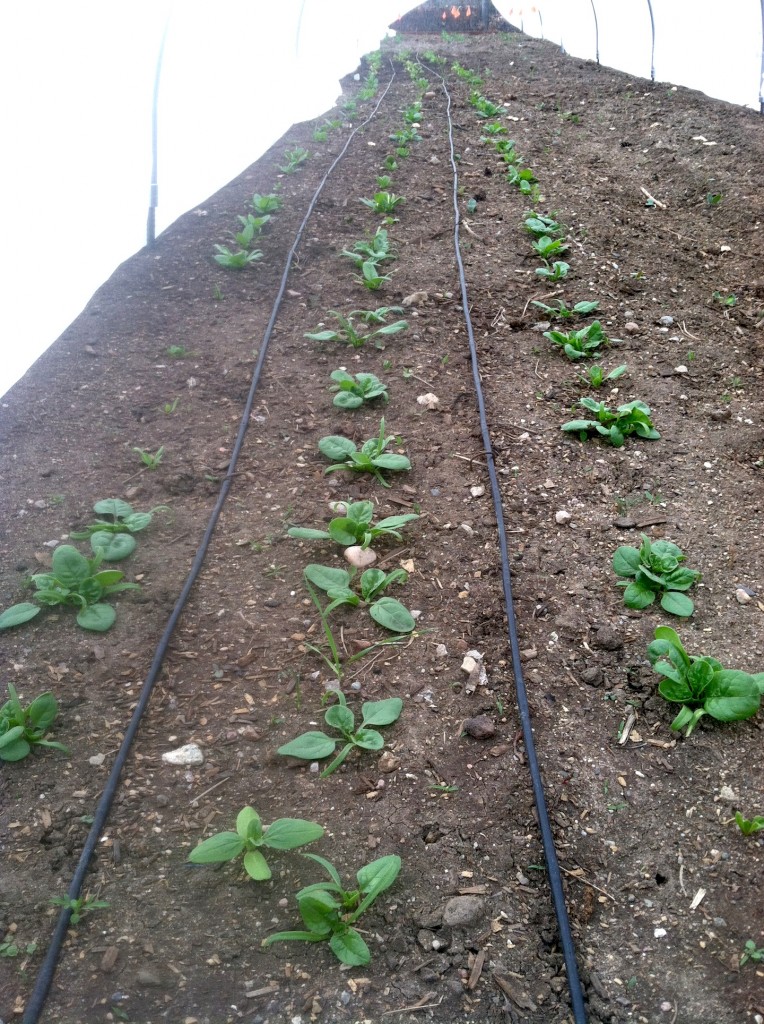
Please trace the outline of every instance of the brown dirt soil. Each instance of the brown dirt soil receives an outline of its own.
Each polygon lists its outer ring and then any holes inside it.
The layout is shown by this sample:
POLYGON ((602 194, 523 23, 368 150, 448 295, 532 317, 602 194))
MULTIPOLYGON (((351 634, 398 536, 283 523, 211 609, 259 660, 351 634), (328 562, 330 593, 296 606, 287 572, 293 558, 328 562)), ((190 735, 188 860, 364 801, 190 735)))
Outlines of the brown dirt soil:
MULTIPOLYGON (((132 748, 84 889, 109 904, 70 929, 42 1020, 59 1024, 102 1022, 505 1022, 562 1024, 572 1017, 514 695, 497 541, 455 262, 446 104, 436 78, 424 101, 421 135, 392 177, 405 201, 388 230, 397 252, 392 281, 375 294, 358 285, 339 251, 376 230, 380 219, 364 206, 417 88, 398 61, 390 90, 325 185, 292 268, 228 500, 132 748), (401 695, 404 713, 385 732, 387 754, 354 753, 330 779, 276 753, 278 746, 321 723, 330 673, 307 645, 321 643, 320 623, 301 580, 305 563, 344 564, 334 545, 286 538, 288 525, 325 526, 330 499, 373 499, 378 517, 420 511, 401 541, 376 544, 384 567, 408 566, 409 581, 392 592, 420 614, 415 636, 349 664, 342 683, 350 704, 401 695), (365 967, 341 968, 326 944, 260 944, 273 931, 300 927, 294 893, 321 873, 297 852, 270 852, 273 879, 255 884, 237 864, 197 868, 185 859, 201 838, 229 828, 247 803, 264 817, 310 817, 327 830, 313 849, 336 864, 345 881, 373 857, 400 854, 401 876, 360 922, 373 959, 365 967), (339 366, 375 373, 388 384, 387 426, 413 465, 385 488, 368 476, 326 475, 319 438, 344 433, 360 443, 379 431, 380 407, 345 412, 332 406, 328 374, 339 366), (406 332, 357 349, 304 338, 335 311, 397 304, 419 290, 406 332), (161 754, 192 741, 204 750, 202 766, 174 767, 161 754), (482 652, 488 679, 473 689, 461 664, 468 649, 482 652), (436 411, 416 403, 428 391, 440 398, 436 411), (487 715, 482 739, 464 725, 487 715)), ((676 709, 661 698, 645 652, 657 624, 676 625, 688 650, 752 672, 764 669, 764 440, 763 123, 758 114, 569 58, 545 42, 500 34, 460 39, 409 38, 397 45, 442 52, 453 105, 468 294, 507 525, 519 637, 538 750, 591 1023, 741 1024, 764 1016, 764 963, 739 963, 746 941, 764 947, 762 834, 743 837, 732 815, 764 813, 761 716, 727 725, 704 718, 688 740, 669 730, 676 709), (611 447, 560 432, 586 387, 573 364, 543 336, 542 314, 530 300, 600 300, 599 318, 614 341, 603 363, 629 365, 609 401, 646 401, 662 438, 611 447), (483 93, 506 106, 510 135, 541 184, 537 207, 567 225, 569 277, 557 287, 541 283, 523 217, 531 202, 509 184, 468 100, 469 86, 449 69, 454 60, 484 75, 483 93), (639 543, 639 532, 677 542, 701 576, 692 620, 625 608, 610 562, 617 545, 639 543)), ((1 403, 0 592, 2 607, 28 599, 27 577, 50 564, 52 546, 89 521, 95 500, 118 495, 142 510, 166 503, 121 569, 142 588, 117 598, 117 625, 103 635, 79 630, 71 613, 51 613, 0 635, 5 675, 27 699, 51 688, 61 703, 54 734, 72 753, 43 750, 0 770, 0 936, 21 950, 0 960, 0 1018, 20 1016, 54 926, 50 896, 65 892, 160 635, 182 587, 221 485, 288 249, 316 187, 350 131, 347 123, 316 143, 312 123, 294 128, 260 161, 117 270, 80 317, 1 403), (228 241, 253 192, 269 193, 278 183, 285 205, 262 242, 263 264, 235 273, 212 262, 213 244, 228 241), (298 174, 280 174, 283 151, 300 144, 312 154, 298 174), (152 451, 166 448, 157 470, 141 469, 133 446, 152 451)), ((348 654, 383 636, 362 609, 335 612, 334 628, 348 654)))

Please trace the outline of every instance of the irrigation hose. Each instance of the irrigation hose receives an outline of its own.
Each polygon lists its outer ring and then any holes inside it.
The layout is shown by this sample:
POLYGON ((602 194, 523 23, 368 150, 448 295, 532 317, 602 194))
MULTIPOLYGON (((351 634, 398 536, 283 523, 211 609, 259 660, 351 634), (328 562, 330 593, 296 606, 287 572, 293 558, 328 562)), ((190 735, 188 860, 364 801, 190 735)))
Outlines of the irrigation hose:
POLYGON ((446 98, 450 157, 453 176, 454 241, 463 310, 468 337, 474 385, 476 392, 484 454, 486 458, 500 547, 503 587, 517 702, 546 862, 548 876, 567 975, 575 1024, 586 1024, 586 1011, 576 958, 575 949, 565 902, 562 879, 547 808, 534 739, 526 686, 522 670, 509 564, 508 547, 503 507, 487 420, 477 352, 469 305, 465 272, 460 250, 460 216, 458 202, 458 170, 455 156, 451 110, 451 97, 444 78, 435 70, 427 68, 439 77, 446 98))
MULTIPOLYGON (((78 899, 96 846, 107 820, 131 746, 147 707, 172 635, 203 565, 216 526, 236 474, 236 468, 248 428, 255 397, 272 334, 287 285, 288 276, 299 244, 322 191, 331 175, 346 153, 355 135, 373 119, 394 81, 395 70, 391 63, 391 78, 368 117, 352 130, 339 153, 323 176, 311 200, 288 253, 280 284, 264 334, 228 467, 202 539, 182 589, 158 643, 134 711, 95 811, 92 823, 67 893, 69 900, 78 899)), ((37 1024, 53 981, 72 912, 71 907, 64 907, 60 913, 48 948, 23 1015, 22 1024, 37 1024)))

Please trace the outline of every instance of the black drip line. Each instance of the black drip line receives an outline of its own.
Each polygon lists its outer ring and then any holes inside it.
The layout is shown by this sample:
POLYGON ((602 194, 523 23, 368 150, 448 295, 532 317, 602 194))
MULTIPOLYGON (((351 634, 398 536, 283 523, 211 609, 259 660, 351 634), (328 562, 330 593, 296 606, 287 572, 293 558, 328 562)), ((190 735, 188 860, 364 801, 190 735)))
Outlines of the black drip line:
POLYGON ((426 67, 439 78, 447 102, 446 111, 451 165, 453 173, 454 244, 459 277, 463 312, 468 337, 472 371, 477 400, 484 454, 486 458, 499 541, 502 577, 516 696, 547 868, 547 873, 560 935, 560 942, 565 963, 575 1024, 586 1024, 587 1019, 583 992, 577 965, 575 946, 566 907, 562 879, 547 807, 534 739, 526 686, 522 670, 512 589, 504 511, 496 471, 490 433, 487 420, 477 352, 469 305, 465 272, 460 250, 460 216, 458 202, 458 170, 455 156, 451 110, 451 97, 444 78, 434 69, 426 67))
MULTIPOLYGON (((95 811, 93 821, 67 892, 69 899, 78 898, 98 841, 108 818, 128 754, 148 704, 174 630, 201 570, 220 515, 236 474, 236 468, 248 428, 255 397, 272 334, 283 298, 292 264, 309 219, 330 176, 345 155, 355 135, 373 119, 391 87, 395 77, 395 69, 391 63, 391 78, 369 116, 351 132, 339 153, 323 176, 311 200, 288 253, 280 284, 264 334, 228 467, 202 539, 185 582, 159 641, 129 724, 95 811)), ((59 915, 45 958, 35 979, 35 984, 25 1008, 21 1024, 37 1024, 54 978, 72 912, 71 908, 65 906, 59 915)))

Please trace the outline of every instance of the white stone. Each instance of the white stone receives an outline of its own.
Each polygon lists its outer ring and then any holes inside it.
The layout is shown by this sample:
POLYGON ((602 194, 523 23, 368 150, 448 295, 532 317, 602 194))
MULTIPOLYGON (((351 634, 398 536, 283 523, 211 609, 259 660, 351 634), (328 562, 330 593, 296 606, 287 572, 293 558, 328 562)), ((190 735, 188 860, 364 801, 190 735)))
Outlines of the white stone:
POLYGON ((435 410, 439 408, 439 398, 433 393, 425 393, 417 397, 417 403, 429 410, 435 410))
POLYGON ((177 765, 197 765, 202 764, 204 760, 204 756, 201 749, 195 744, 191 743, 182 746, 174 750, 168 751, 162 754, 162 761, 168 764, 177 765))
POLYGON ((555 518, 556 522, 560 525, 564 525, 570 522, 572 518, 571 513, 565 510, 560 510, 555 513, 555 518))
POLYGON ((350 564, 356 568, 367 568, 375 563, 377 559, 376 553, 370 548, 363 548, 360 546, 349 546, 344 551, 344 557, 350 564))
POLYGON ((485 487, 482 485, 477 485, 470 488, 470 493, 473 498, 476 498, 485 495, 485 487))

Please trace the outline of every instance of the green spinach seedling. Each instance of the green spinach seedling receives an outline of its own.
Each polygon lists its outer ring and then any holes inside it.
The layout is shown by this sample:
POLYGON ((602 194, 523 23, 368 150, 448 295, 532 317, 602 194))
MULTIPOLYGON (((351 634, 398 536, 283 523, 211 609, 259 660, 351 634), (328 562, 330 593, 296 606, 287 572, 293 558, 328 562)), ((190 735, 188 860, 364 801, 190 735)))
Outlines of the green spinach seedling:
POLYGON ((255 192, 251 200, 251 204, 257 215, 262 216, 275 213, 283 207, 283 202, 282 198, 275 194, 262 195, 255 192))
POLYGON ((90 539, 94 553, 101 556, 104 561, 117 561, 129 556, 137 546, 133 535, 149 526, 155 513, 162 511, 170 511, 167 505, 156 506, 148 512, 135 512, 130 504, 120 499, 100 499, 93 507, 95 514, 109 518, 100 518, 81 531, 73 531, 70 536, 74 539, 90 539))
POLYGON ((548 282, 555 282, 566 278, 570 269, 570 265, 562 261, 555 261, 550 269, 548 264, 535 270, 536 275, 548 282))
POLYGON ((562 348, 566 356, 573 361, 581 359, 598 350, 601 346, 610 344, 610 340, 603 330, 600 322, 596 320, 586 327, 576 331, 563 332, 553 330, 544 332, 544 336, 558 346, 562 348))
POLYGON ((264 881, 272 877, 270 868, 260 849, 264 847, 277 850, 291 850, 315 841, 323 836, 325 830, 316 823, 304 819, 286 818, 278 819, 266 826, 262 824, 259 814, 250 806, 246 806, 237 815, 236 830, 218 833, 201 842, 188 856, 190 863, 201 864, 219 863, 234 860, 243 854, 243 866, 248 875, 255 881, 264 881))
POLYGON ((384 275, 379 273, 376 263, 371 260, 362 263, 361 270, 361 274, 353 275, 356 282, 373 291, 379 290, 383 284, 388 283, 392 280, 391 274, 384 275))
POLYGON ((406 201, 404 198, 389 192, 383 191, 374 194, 372 199, 361 198, 361 202, 368 207, 372 209, 377 213, 390 213, 400 204, 406 201))
POLYGON ((341 514, 331 520, 327 531, 292 526, 287 532, 290 537, 308 540, 331 540, 344 547, 355 546, 366 548, 378 537, 391 537, 402 542, 402 537, 399 530, 407 524, 416 520, 420 517, 413 513, 388 517, 377 522, 373 522, 374 504, 370 501, 338 503, 341 514))
POLYGON ((345 409, 354 409, 379 397, 386 403, 388 399, 387 387, 375 375, 368 373, 360 373, 352 375, 343 370, 339 369, 332 372, 331 378, 335 383, 330 390, 338 392, 334 395, 333 404, 337 407, 345 409))
POLYGON ((530 213, 525 216, 524 225, 527 231, 536 236, 548 236, 553 237, 563 231, 562 227, 554 218, 534 213, 530 213))
POLYGON ((45 735, 51 727, 58 713, 58 703, 51 692, 42 693, 27 707, 23 708, 13 684, 8 683, 9 700, 0 709, 0 760, 11 762, 22 760, 30 753, 32 746, 42 746, 56 749, 68 754, 68 749, 61 743, 44 739, 45 735))
POLYGON ((382 228, 378 228, 375 234, 370 241, 359 240, 353 243, 352 250, 343 250, 340 255, 352 259, 357 269, 361 269, 365 261, 377 264, 389 260, 396 260, 396 255, 391 249, 388 237, 388 232, 382 228))
POLYGON ((596 419, 580 419, 569 421, 560 427, 564 432, 577 433, 581 441, 586 440, 592 432, 602 437, 614 447, 622 447, 626 437, 635 434, 641 439, 650 440, 659 439, 661 435, 654 427, 651 420, 649 407, 639 401, 635 401, 621 405, 614 411, 607 407, 606 403, 589 398, 584 398, 579 401, 579 405, 595 414, 596 419))
POLYGON ((748 961, 759 962, 764 961, 764 947, 758 948, 753 940, 748 940, 745 944, 744 951, 740 958, 739 965, 744 966, 748 961))
POLYGON ((654 641, 648 646, 648 657, 655 672, 662 677, 657 690, 668 701, 682 704, 682 708, 672 723, 671 730, 678 731, 685 729, 688 738, 702 716, 707 714, 720 721, 737 721, 752 717, 759 710, 761 695, 764 690, 764 673, 753 675, 738 670, 725 670, 717 660, 709 656, 691 656, 687 654, 676 632, 669 627, 661 626, 656 629, 654 641))
POLYGON ((360 583, 363 602, 369 606, 370 615, 376 622, 395 635, 364 648, 358 653, 342 658, 329 622, 330 613, 340 606, 358 607, 362 602, 362 598, 350 587, 354 574, 345 570, 311 563, 304 570, 304 582, 311 599, 319 614, 330 655, 314 645, 306 644, 307 648, 320 656, 338 678, 342 678, 342 666, 353 662, 368 655, 377 647, 397 642, 414 630, 416 624, 414 618, 401 602, 387 596, 380 596, 386 587, 395 582, 405 583, 408 574, 400 568, 388 574, 378 569, 369 569, 362 574, 360 583), (317 589, 325 592, 330 600, 326 607, 322 606, 317 589))
POLYGON ((376 310, 354 310, 346 317, 336 311, 330 310, 329 314, 338 322, 338 330, 323 330, 307 333, 305 337, 317 341, 338 341, 360 349, 367 341, 375 340, 375 348, 384 348, 381 339, 398 333, 408 327, 407 320, 400 320, 385 325, 385 319, 390 312, 402 312, 402 307, 381 307, 376 310), (369 326, 377 324, 384 325, 371 331, 362 331, 356 323, 357 318, 369 326))
POLYGON ((740 811, 735 813, 735 821, 742 834, 748 836, 764 829, 764 816, 758 815, 750 819, 745 818, 740 811))
POLYGON ((386 171, 392 172, 398 169, 398 164, 393 156, 388 155, 383 162, 383 165, 386 171))
POLYGON ((101 909, 109 908, 110 902, 96 899, 88 895, 84 897, 74 898, 68 896, 60 897, 51 897, 49 901, 52 905, 71 910, 70 923, 73 925, 77 925, 83 917, 92 912, 101 909))
POLYGON ((555 256, 560 255, 569 249, 569 245, 559 238, 553 239, 547 235, 540 235, 532 244, 533 249, 542 259, 546 261, 555 256))
POLYGON ((132 450, 138 454, 143 465, 150 470, 156 470, 163 459, 165 447, 161 446, 154 454, 138 447, 133 447, 132 450))
POLYGON ((271 221, 271 216, 268 214, 256 217, 251 214, 237 216, 243 228, 233 236, 235 240, 242 248, 249 248, 254 239, 261 236, 266 226, 271 221))
POLYGON ((568 308, 563 300, 553 300, 554 305, 548 305, 542 302, 534 300, 532 304, 540 309, 548 316, 553 319, 567 319, 576 316, 586 316, 597 310, 599 306, 599 301, 588 302, 584 301, 575 304, 572 308, 568 308))
POLYGON ((585 368, 585 373, 576 375, 593 388, 598 389, 608 382, 620 378, 628 369, 627 364, 622 364, 605 374, 604 368, 600 365, 595 364, 585 368))
POLYGON ((285 165, 279 165, 279 170, 286 174, 294 174, 307 160, 310 154, 305 149, 298 147, 293 150, 289 150, 285 151, 284 155, 285 165))
POLYGON ((389 191, 392 187, 393 183, 392 178, 388 175, 381 175, 376 178, 376 183, 379 190, 384 191, 389 191))
POLYGON ((613 557, 612 567, 619 580, 618 585, 624 587, 624 603, 628 608, 642 609, 654 603, 659 594, 661 607, 670 614, 687 618, 694 612, 694 603, 685 593, 701 578, 700 572, 682 566, 685 556, 677 545, 662 539, 652 542, 643 533, 641 547, 619 546, 613 557))
POLYGON ((307 930, 277 932, 263 940, 262 945, 266 947, 277 941, 298 941, 317 942, 326 941, 340 962, 352 966, 360 966, 368 963, 372 955, 359 932, 352 926, 383 892, 394 883, 401 869, 401 861, 397 855, 388 855, 363 866, 356 874, 358 885, 356 890, 344 890, 337 870, 330 862, 315 854, 305 853, 305 857, 313 860, 326 870, 331 880, 305 887, 296 894, 299 912, 307 930))
POLYGON ((482 126, 482 130, 486 134, 479 139, 482 142, 490 141, 501 135, 506 135, 507 131, 506 127, 496 122, 487 122, 482 126))
POLYGON ((341 435, 328 436, 320 439, 318 448, 324 456, 331 460, 332 464, 325 470, 325 474, 345 469, 355 472, 369 472, 385 487, 391 486, 382 475, 382 471, 401 472, 411 470, 411 464, 408 458, 398 454, 386 452, 386 448, 395 440, 395 435, 385 436, 385 421, 382 417, 379 435, 366 441, 359 451, 353 441, 341 435))
POLYGON ((338 743, 344 742, 340 752, 321 773, 321 778, 327 777, 339 768, 354 747, 366 750, 381 750, 385 744, 382 734, 369 726, 386 726, 398 720, 404 704, 399 697, 373 702, 366 702, 362 705, 361 724, 356 730, 354 713, 347 706, 343 692, 337 692, 338 703, 329 707, 324 716, 326 724, 340 733, 342 738, 330 736, 320 731, 309 731, 279 748, 277 753, 310 761, 321 760, 334 754, 338 743))
POLYGON ((10 628, 30 620, 40 612, 40 605, 50 607, 59 605, 72 606, 78 609, 77 622, 80 627, 91 631, 104 632, 112 626, 116 617, 116 612, 111 606, 101 601, 103 597, 125 590, 139 589, 138 584, 121 582, 124 574, 117 570, 96 571, 102 557, 97 555, 91 559, 86 558, 71 545, 61 545, 52 554, 52 572, 32 575, 31 580, 37 591, 33 596, 38 604, 26 602, 12 606, 0 614, 0 629, 10 628))
POLYGON ((243 250, 236 252, 231 251, 227 246, 216 244, 214 246, 216 253, 213 257, 217 263, 228 269, 240 269, 260 261, 263 257, 262 251, 258 250, 247 251, 243 250))

